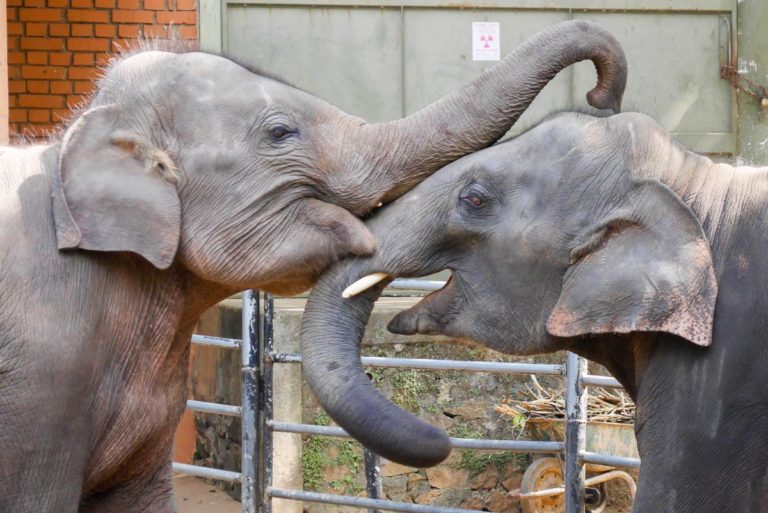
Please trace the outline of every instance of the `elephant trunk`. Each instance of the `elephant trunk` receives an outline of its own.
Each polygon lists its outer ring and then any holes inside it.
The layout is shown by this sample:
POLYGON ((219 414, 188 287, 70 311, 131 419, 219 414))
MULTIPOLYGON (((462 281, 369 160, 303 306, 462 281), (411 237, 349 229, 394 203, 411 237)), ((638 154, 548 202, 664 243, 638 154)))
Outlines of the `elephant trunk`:
POLYGON ((301 329, 304 374, 308 383, 321 404, 332 418, 350 434, 370 449, 392 461, 411 466, 422 467, 433 466, 446 458, 451 450, 450 440, 444 431, 421 421, 392 403, 376 390, 363 370, 360 359, 360 346, 364 331, 375 301, 385 285, 380 284, 353 298, 342 299, 342 290, 358 276, 361 266, 357 260, 340 264, 317 283, 307 303, 301 329))
POLYGON ((362 126, 366 143, 359 147, 370 147, 372 161, 376 162, 384 177, 375 176, 381 186, 377 200, 388 201, 401 195, 446 164, 492 144, 506 133, 549 81, 563 69, 577 62, 589 59, 594 62, 598 77, 597 85, 587 95, 588 103, 597 108, 619 112, 627 77, 627 64, 622 48, 613 36, 595 23, 583 19, 559 23, 534 35, 494 67, 463 88, 452 93, 406 118, 386 123, 362 126))

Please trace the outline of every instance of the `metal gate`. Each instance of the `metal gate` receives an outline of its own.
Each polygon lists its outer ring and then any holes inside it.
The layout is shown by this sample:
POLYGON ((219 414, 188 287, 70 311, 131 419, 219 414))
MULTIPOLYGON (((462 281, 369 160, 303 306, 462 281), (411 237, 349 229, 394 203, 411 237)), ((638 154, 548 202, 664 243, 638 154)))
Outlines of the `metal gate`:
MULTIPOLYGON (((472 510, 393 502, 384 500, 378 466, 378 458, 370 451, 364 450, 368 498, 352 497, 272 487, 273 453, 273 432, 303 433, 318 436, 349 437, 341 428, 275 421, 273 417, 272 384, 274 364, 297 364, 301 362, 301 354, 275 353, 273 329, 274 304, 271 296, 250 291, 243 294, 243 340, 227 339, 194 335, 193 343, 240 349, 242 353, 242 406, 225 405, 189 400, 187 406, 193 411, 242 417, 242 473, 175 463, 174 470, 192 475, 242 484, 242 513, 272 513, 271 498, 325 503, 364 508, 374 511, 391 511, 429 513, 458 513, 472 510)), ((616 467, 639 468, 640 460, 586 452, 587 390, 588 385, 621 388, 620 384, 613 378, 588 374, 586 360, 568 352, 565 364, 541 364, 374 357, 362 357, 362 364, 371 367, 390 367, 429 370, 448 370, 516 374, 560 375, 566 378, 566 438, 561 442, 522 441, 452 438, 454 448, 563 454, 565 461, 566 513, 579 513, 584 511, 585 462, 616 467)), ((445 282, 418 280, 395 280, 389 288, 432 291, 442 287, 445 282)))

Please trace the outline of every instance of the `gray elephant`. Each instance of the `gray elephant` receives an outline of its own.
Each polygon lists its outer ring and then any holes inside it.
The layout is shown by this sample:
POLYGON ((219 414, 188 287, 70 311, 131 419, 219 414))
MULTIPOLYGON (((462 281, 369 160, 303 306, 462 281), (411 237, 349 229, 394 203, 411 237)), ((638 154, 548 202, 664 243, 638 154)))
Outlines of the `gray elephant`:
POLYGON ((173 433, 185 404, 190 335, 201 312, 222 299, 242 289, 258 288, 280 294, 296 293, 311 286, 321 271, 344 255, 370 255, 377 242, 358 217, 402 194, 444 164, 490 144, 505 133, 541 89, 559 70, 576 61, 592 58, 599 72, 598 86, 588 96, 596 107, 618 109, 626 80, 625 58, 615 39, 594 24, 580 21, 561 24, 539 33, 477 81, 400 121, 369 125, 300 90, 214 55, 147 51, 120 60, 108 69, 91 104, 64 132, 62 141, 44 146, 4 149, 0 158, 0 300, 0 511, 18 513, 173 512, 170 455, 173 433))
POLYGON ((648 116, 631 113, 602 118, 568 112, 549 118, 525 134, 452 163, 373 216, 367 225, 381 245, 374 257, 351 259, 337 264, 314 288, 303 320, 302 337, 306 378, 331 417, 365 444, 390 459, 415 466, 433 465, 447 456, 451 446, 446 434, 394 406, 375 391, 360 366, 359 343, 373 303, 388 280, 395 276, 416 277, 450 268, 453 275, 445 287, 393 318, 388 329, 399 334, 440 334, 472 340, 504 353, 525 354, 570 350, 605 365, 637 401, 636 433, 642 464, 634 513, 768 513, 768 358, 767 229, 768 168, 731 167, 685 150, 648 116), (378 273, 347 290, 343 300, 342 291, 359 278, 378 273))

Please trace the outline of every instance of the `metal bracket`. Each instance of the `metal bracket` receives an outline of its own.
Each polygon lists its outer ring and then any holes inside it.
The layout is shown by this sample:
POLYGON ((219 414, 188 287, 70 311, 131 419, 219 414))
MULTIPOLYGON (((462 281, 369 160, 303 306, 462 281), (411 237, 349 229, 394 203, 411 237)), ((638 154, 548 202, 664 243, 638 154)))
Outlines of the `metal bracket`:
POLYGON ((763 113, 768 106, 768 87, 762 85, 748 78, 743 74, 739 72, 736 68, 729 64, 721 67, 720 74, 721 78, 729 81, 735 87, 743 91, 747 94, 754 97, 757 101, 760 112, 763 113))
POLYGON ((720 35, 719 40, 720 60, 720 78, 728 81, 736 88, 755 98, 757 102, 760 113, 763 114, 768 105, 768 87, 762 85, 746 77, 745 74, 739 72, 736 63, 736 56, 733 51, 733 46, 731 20, 730 15, 721 15, 720 20, 720 35))

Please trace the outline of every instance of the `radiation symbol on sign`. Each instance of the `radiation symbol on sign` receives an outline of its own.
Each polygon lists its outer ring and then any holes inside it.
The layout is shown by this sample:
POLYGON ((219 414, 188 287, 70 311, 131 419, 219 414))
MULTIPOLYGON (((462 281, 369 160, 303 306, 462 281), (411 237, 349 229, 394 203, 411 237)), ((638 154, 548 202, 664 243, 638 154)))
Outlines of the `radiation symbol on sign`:
POLYGON ((487 49, 490 48, 490 43, 494 40, 492 35, 481 35, 480 40, 482 43, 483 48, 487 49))

